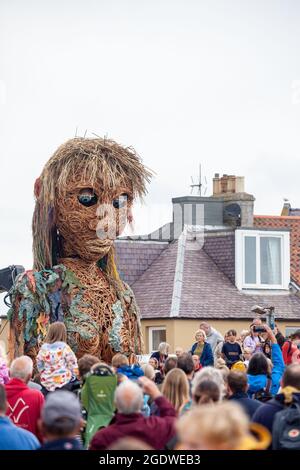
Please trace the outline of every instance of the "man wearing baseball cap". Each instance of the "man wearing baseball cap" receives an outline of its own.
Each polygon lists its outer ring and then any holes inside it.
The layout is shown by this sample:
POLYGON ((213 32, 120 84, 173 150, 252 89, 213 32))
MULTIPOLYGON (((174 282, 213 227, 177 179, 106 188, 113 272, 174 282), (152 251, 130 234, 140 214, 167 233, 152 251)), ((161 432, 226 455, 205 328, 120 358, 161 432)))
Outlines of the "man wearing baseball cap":
POLYGON ((82 450, 83 448, 78 436, 83 423, 81 412, 80 402, 74 394, 70 392, 61 390, 48 394, 41 415, 41 421, 40 425, 42 434, 44 438, 44 443, 39 450, 82 450))

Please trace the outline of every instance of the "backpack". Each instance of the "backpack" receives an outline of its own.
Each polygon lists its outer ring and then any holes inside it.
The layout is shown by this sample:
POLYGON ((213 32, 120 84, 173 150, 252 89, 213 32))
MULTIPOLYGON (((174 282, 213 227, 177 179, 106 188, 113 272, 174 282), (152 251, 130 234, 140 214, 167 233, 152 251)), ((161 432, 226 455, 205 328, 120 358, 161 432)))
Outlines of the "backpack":
POLYGON ((252 398, 256 400, 260 401, 264 403, 272 399, 273 397, 273 396, 270 392, 271 384, 271 380, 272 379, 268 378, 266 387, 260 390, 259 390, 253 394, 252 398))
POLYGON ((109 367, 103 364, 98 364, 93 371, 86 375, 86 379, 81 391, 81 401, 87 417, 86 426, 84 436, 85 447, 87 448, 92 438, 99 428, 107 426, 110 422, 114 414, 115 409, 114 400, 114 395, 117 385, 117 377, 109 367))
POLYGON ((300 403, 294 402, 288 407, 276 413, 273 426, 272 441, 272 446, 273 450, 300 450, 300 403))

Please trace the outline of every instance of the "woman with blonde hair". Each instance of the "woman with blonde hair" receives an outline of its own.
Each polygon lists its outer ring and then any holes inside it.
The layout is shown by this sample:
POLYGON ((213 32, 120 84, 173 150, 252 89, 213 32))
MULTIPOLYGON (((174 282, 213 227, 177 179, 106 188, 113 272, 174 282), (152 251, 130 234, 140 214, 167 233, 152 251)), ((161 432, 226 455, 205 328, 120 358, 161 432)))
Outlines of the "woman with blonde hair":
POLYGON ((77 359, 73 351, 67 343, 67 331, 63 322, 55 322, 50 325, 44 342, 37 356, 37 366, 40 376, 40 380, 42 387, 42 392, 46 394, 55 390, 63 388, 72 390, 72 383, 76 381, 76 377, 78 374, 78 370, 77 359))
POLYGON ((141 368, 143 371, 145 376, 150 379, 150 380, 155 381, 155 375, 156 377, 155 370, 152 365, 148 364, 143 364, 141 367, 141 368))
POLYGON ((270 445, 271 439, 270 433, 262 426, 254 423, 250 425, 247 417, 239 405, 232 403, 225 402, 211 405, 212 404, 194 407, 178 420, 177 427, 179 442, 179 450, 261 450, 265 449, 270 445), (256 438, 249 433, 252 429, 255 432, 256 438))
POLYGON ((184 412, 190 407, 191 403, 189 389, 189 384, 185 373, 181 369, 175 368, 168 372, 162 386, 161 392, 165 397, 171 403, 175 409, 178 415, 184 412))
POLYGON ((192 355, 198 355, 200 359, 200 363, 201 367, 212 366, 214 365, 214 359, 212 349, 209 343, 206 342, 206 334, 204 330, 198 329, 195 334, 195 339, 196 341, 193 345, 190 351, 192 355))

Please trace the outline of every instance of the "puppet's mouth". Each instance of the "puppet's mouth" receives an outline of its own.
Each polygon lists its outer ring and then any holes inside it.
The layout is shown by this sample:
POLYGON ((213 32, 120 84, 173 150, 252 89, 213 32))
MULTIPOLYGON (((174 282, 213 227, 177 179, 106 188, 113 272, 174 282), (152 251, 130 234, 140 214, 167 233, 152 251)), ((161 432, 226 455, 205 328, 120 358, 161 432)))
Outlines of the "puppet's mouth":
POLYGON ((105 244, 105 243, 110 244, 117 238, 117 234, 115 230, 105 230, 101 228, 100 228, 96 230, 96 232, 97 238, 100 243, 105 244))
POLYGON ((87 242, 86 244, 89 251, 92 252, 96 252, 96 253, 106 248, 108 248, 112 245, 113 241, 113 240, 106 238, 105 240, 99 239, 92 240, 87 242))

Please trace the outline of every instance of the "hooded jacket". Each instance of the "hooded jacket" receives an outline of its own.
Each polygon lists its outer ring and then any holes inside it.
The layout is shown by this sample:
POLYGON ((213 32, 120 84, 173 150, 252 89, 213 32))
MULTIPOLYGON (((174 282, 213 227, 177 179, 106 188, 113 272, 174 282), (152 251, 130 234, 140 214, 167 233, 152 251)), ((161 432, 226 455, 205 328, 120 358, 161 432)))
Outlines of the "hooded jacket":
POLYGON ((128 379, 135 380, 144 375, 144 373, 142 369, 136 364, 132 365, 134 366, 122 366, 117 369, 117 373, 120 374, 125 375, 128 379))
POLYGON ((211 346, 213 353, 214 353, 217 346, 220 342, 224 341, 224 339, 222 335, 217 330, 212 327, 210 327, 210 332, 205 336, 207 336, 206 341, 211 346))
POLYGON ((90 450, 105 450, 114 442, 123 437, 135 437, 145 442, 155 449, 159 450, 163 450, 170 439, 175 436, 176 432, 175 428, 176 416, 176 411, 164 396, 159 396, 154 401, 159 411, 160 416, 151 416, 146 418, 140 413, 125 414, 117 413, 108 427, 98 430, 91 441, 90 450))
MULTIPOLYGON (((276 344, 272 344, 272 359, 273 367, 271 375, 271 382, 270 392, 273 396, 278 392, 280 385, 280 381, 284 371, 285 365, 283 359, 281 350, 278 344, 274 343, 276 344)), ((249 387, 248 392, 249 397, 251 398, 253 394, 265 388, 267 385, 268 376, 264 374, 257 375, 253 375, 247 374, 249 387)))
POLYGON ((35 435, 40 439, 41 437, 38 431, 37 423, 39 419, 44 402, 44 396, 39 390, 30 389, 20 378, 12 378, 5 386, 8 404, 7 415, 15 425, 33 433, 35 435))

